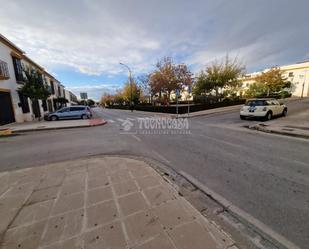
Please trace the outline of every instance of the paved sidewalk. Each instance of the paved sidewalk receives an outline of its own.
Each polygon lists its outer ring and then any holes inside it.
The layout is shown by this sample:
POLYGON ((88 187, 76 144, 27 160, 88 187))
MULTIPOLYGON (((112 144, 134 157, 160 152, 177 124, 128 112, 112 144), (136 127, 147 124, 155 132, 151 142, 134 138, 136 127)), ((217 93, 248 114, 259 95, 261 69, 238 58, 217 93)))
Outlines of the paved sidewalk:
POLYGON ((24 132, 42 130, 64 129, 73 128, 87 127, 102 125, 106 123, 107 122, 103 119, 99 118, 93 118, 95 119, 80 120, 82 119, 76 120, 70 120, 48 121, 35 121, 33 122, 15 123, 2 126, 1 127, 2 130, 8 130, 12 132, 13 133, 20 132, 24 132))
POLYGON ((133 159, 114 157, 94 157, 14 171, 0 173, 0 222, 1 242, 0 247, 4 249, 22 248, 41 249, 123 249, 202 249, 237 248, 228 236, 207 220, 190 205, 185 199, 179 196, 175 188, 170 184, 159 174, 144 162, 133 159))

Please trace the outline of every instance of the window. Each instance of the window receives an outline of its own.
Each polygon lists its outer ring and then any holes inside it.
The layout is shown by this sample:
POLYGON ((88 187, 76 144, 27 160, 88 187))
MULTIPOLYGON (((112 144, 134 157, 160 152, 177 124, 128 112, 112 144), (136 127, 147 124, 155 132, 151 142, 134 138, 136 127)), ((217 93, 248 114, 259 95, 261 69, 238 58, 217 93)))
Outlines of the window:
POLYGON ((6 62, 0 60, 0 80, 3 79, 8 79, 10 78, 8 68, 8 66, 6 62))
POLYGON ((51 94, 55 94, 54 83, 53 81, 50 81, 51 94))
POLYGON ((86 109, 83 107, 70 107, 70 111, 82 111, 86 109))
POLYGON ((15 57, 12 57, 13 63, 16 79, 16 81, 22 82, 24 81, 23 72, 21 61, 21 60, 15 57))
POLYGON ((23 95, 20 93, 18 93, 19 95, 20 102, 23 114, 24 113, 29 113, 30 111, 29 107, 28 98, 23 95))
POLYGON ((59 85, 58 88, 58 96, 61 97, 61 89, 59 85))
POLYGON ((289 72, 288 77, 294 77, 294 76, 293 72, 289 72))
POLYGON ((69 112, 70 110, 70 108, 68 107, 64 108, 62 108, 62 109, 58 111, 62 113, 65 112, 69 112))

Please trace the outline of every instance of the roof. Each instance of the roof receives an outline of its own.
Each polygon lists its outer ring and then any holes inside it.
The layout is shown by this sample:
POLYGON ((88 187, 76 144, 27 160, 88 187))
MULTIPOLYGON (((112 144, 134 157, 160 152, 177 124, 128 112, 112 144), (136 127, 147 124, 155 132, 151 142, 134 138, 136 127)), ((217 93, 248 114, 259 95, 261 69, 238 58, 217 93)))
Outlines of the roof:
POLYGON ((25 52, 16 45, 10 41, 4 36, 0 33, 0 41, 12 49, 16 51, 21 54, 25 54, 25 52))
POLYGON ((43 71, 44 71, 44 68, 39 65, 27 56, 24 54, 23 57, 23 59, 27 61, 31 64, 43 71))

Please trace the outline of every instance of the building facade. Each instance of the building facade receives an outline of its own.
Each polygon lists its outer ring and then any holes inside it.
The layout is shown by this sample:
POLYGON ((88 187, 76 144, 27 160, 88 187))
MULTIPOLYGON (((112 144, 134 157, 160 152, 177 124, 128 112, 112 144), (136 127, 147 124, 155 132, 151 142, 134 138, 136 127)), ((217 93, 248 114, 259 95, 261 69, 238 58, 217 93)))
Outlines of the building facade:
MULTIPOLYGON (((309 61, 304 61, 306 62, 301 62, 294 64, 281 66, 279 67, 282 71, 285 78, 292 83, 292 86, 290 90, 292 94, 292 96, 299 97, 309 97, 309 61)), ((249 74, 245 75, 245 76, 242 80, 242 81, 243 82, 241 91, 243 95, 247 89, 248 90, 251 84, 255 83, 255 77, 264 72, 268 71, 270 69, 267 69, 261 72, 256 72, 249 74)))
POLYGON ((74 93, 67 94, 63 85, 53 76, 44 70, 45 69, 36 63, 26 55, 24 51, 19 48, 2 35, 0 33, 0 125, 16 122, 22 123, 23 122, 32 121, 43 116, 45 112, 49 112, 57 110, 61 106, 58 98, 67 99, 68 103, 74 103, 74 93), (42 84, 46 84, 50 90, 51 95, 45 100, 32 101, 28 98, 20 94, 18 90, 25 82, 24 68, 30 68, 36 71, 42 80, 42 84))

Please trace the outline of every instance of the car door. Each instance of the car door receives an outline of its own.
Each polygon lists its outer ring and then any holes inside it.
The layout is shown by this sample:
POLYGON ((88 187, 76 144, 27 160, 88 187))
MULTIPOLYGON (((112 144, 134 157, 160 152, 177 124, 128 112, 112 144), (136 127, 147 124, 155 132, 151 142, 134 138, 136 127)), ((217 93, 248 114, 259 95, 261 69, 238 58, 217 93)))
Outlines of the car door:
POLYGON ((276 107, 276 115, 278 115, 282 114, 283 110, 283 105, 280 105, 279 101, 278 100, 274 100, 274 103, 276 107))
POLYGON ((71 117, 74 118, 80 118, 80 108, 78 107, 70 107, 70 112, 72 113, 71 117))
POLYGON ((278 111, 278 106, 276 102, 276 100, 271 100, 271 108, 274 116, 278 115, 279 109, 278 111))
POLYGON ((63 108, 57 112, 59 119, 68 119, 70 116, 70 108, 68 107, 64 108, 63 108))

